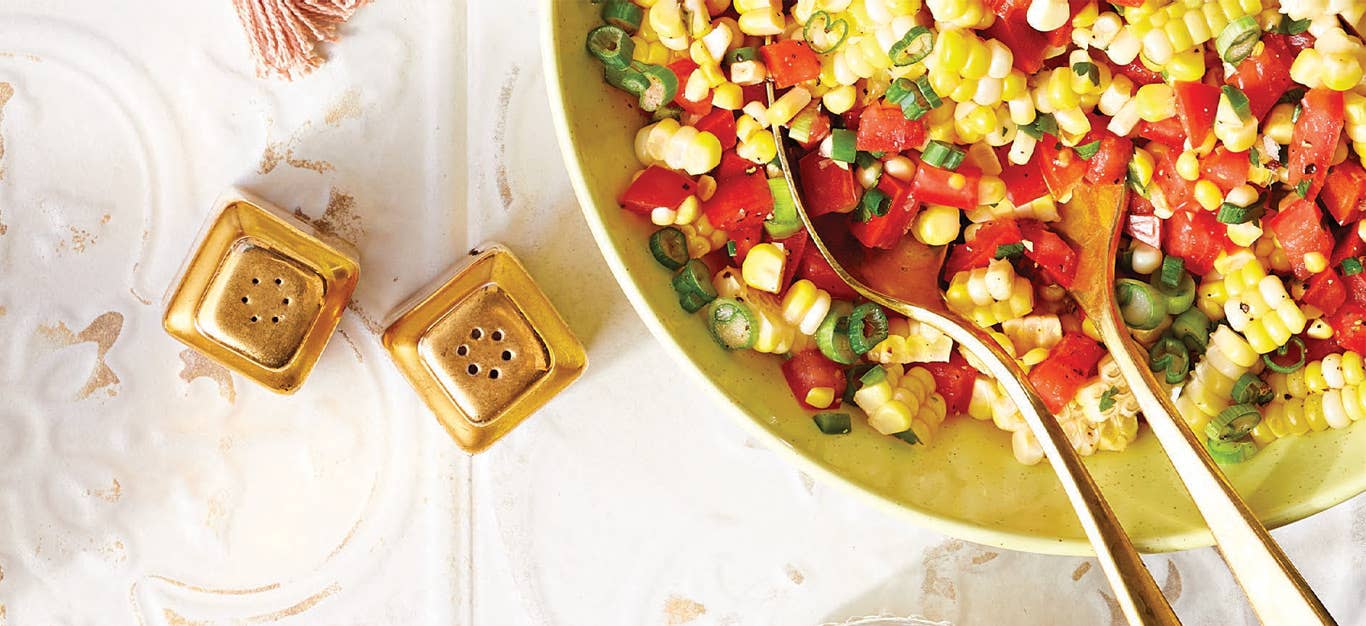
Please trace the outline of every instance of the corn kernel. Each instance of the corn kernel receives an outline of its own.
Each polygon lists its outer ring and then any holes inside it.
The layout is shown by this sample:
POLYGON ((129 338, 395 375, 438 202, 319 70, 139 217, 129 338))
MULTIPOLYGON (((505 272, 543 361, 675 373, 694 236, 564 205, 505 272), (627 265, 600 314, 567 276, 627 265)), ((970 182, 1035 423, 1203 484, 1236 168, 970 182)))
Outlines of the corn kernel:
POLYGON ((961 213, 957 208, 939 205, 928 205, 917 217, 913 232, 916 239, 922 243, 933 246, 945 245, 955 240, 959 236, 961 221, 961 213))
POLYGON ((1307 270, 1311 273, 1317 274, 1327 269, 1327 260, 1323 254, 1319 252, 1310 252, 1304 256, 1304 263, 1307 270))
POLYGON ((1194 187, 1193 194, 1195 199, 1205 210, 1212 211, 1217 211, 1223 200, 1223 194, 1214 183, 1206 179, 1202 179, 1197 181, 1194 187))
POLYGON ((1175 164, 1177 173, 1186 180, 1191 181, 1195 181, 1199 179, 1200 171, 1200 165, 1199 160, 1194 151, 1188 150, 1182 152, 1177 159, 1175 164))
POLYGON ((834 389, 831 387, 814 387, 809 390, 804 400, 807 405, 819 409, 824 409, 830 407, 834 399, 834 389))
POLYGON ((762 243, 753 247, 746 257, 742 266, 742 278, 748 286, 763 291, 776 294, 781 290, 783 271, 787 260, 785 251, 778 245, 771 243, 762 243))

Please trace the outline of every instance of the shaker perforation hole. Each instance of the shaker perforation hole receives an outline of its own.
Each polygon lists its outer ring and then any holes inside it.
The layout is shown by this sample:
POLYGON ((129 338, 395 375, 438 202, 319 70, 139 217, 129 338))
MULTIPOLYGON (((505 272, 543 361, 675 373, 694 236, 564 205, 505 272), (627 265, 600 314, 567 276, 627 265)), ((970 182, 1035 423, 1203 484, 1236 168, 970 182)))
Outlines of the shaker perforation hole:
POLYGON ((469 351, 468 345, 460 345, 456 351, 459 356, 466 356, 469 351))
POLYGON ((469 375, 473 376, 478 374, 481 368, 476 364, 471 364, 467 367, 467 371, 469 375))
POLYGON ((492 380, 497 380, 500 375, 500 371, 497 369, 491 369, 488 376, 492 380))
POLYGON ((491 335, 492 340, 496 342, 501 342, 504 338, 504 334, 502 330, 494 330, 491 335))
POLYGON ((283 279, 278 277, 274 279, 274 283, 278 286, 283 284, 283 279))
POLYGON ((514 357, 513 351, 508 350, 504 350, 501 355, 502 361, 511 361, 514 357))
POLYGON ((276 324, 278 324, 279 323, 281 318, 277 316, 273 316, 272 318, 272 322, 276 324))
POLYGON ((245 296, 241 298, 241 302, 245 304, 249 303, 249 297, 248 297, 245 296))
POLYGON ((259 285, 260 283, 260 279, 255 277, 254 276, 251 281, 253 285, 259 285))
POLYGON ((254 315, 250 319, 251 322, 255 323, 259 321, 259 317, 254 315))
POLYGON ((483 330, 477 327, 472 330, 470 335, 472 339, 477 340, 481 339, 483 336, 483 330))
POLYGON ((289 298, 285 298, 282 300, 282 304, 287 306, 291 303, 291 299, 289 298))

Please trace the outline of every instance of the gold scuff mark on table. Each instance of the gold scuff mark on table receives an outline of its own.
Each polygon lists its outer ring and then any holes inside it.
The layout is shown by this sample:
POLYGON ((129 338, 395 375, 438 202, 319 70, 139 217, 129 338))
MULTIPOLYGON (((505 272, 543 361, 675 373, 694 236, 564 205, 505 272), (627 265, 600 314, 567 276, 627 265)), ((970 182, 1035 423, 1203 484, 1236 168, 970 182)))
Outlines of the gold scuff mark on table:
POLYGON ((794 584, 800 585, 804 583, 805 577, 801 570, 791 564, 787 564, 785 570, 788 577, 794 584))
POLYGON ((257 616, 247 619, 251 623, 258 623, 273 622, 304 613, 337 592, 340 588, 340 584, 334 583, 317 593, 292 606, 272 613, 257 616))
POLYGON ((7 52, 0 52, 0 57, 25 60, 37 63, 43 61, 43 58, 35 54, 29 53, 7 52))
POLYGON ((107 502, 114 503, 120 500, 122 495, 122 488, 120 482, 115 478, 112 482, 112 486, 105 489, 87 489, 87 495, 99 498, 107 502))
MULTIPOLYGON (((0 82, 0 125, 2 125, 4 120, 4 108, 14 94, 14 89, 11 83, 5 82, 0 82)), ((2 134, 0 134, 0 180, 4 180, 5 174, 4 162, 5 148, 4 139, 2 134)), ((0 223, 0 235, 4 234, 4 226, 0 223)))
POLYGON ((106 356, 119 337, 123 328, 124 316, 117 312, 110 311, 99 316, 84 329, 78 333, 74 333, 62 321, 53 326, 40 326, 38 331, 57 349, 84 343, 94 343, 97 347, 97 354, 95 366, 89 378, 78 394, 78 399, 87 399, 99 390, 106 389, 111 397, 117 395, 116 387, 121 380, 107 363, 106 356))
POLYGON ((1000 554, 996 552, 982 552, 970 558, 973 565, 981 565, 996 559, 1000 554))
POLYGON ((355 196, 333 188, 323 215, 318 218, 312 218, 299 209, 294 210, 295 217, 310 224, 322 234, 336 237, 354 245, 364 238, 365 232, 360 216, 356 211, 355 196))
POLYGON ((1128 622, 1125 617, 1122 609, 1118 602, 1115 598, 1104 591, 1097 592, 1104 601, 1109 613, 1111 626, 1122 626, 1128 622))
POLYGON ((664 608, 666 623, 670 626, 677 626, 691 622, 705 614, 707 610, 704 605, 691 599, 676 595, 672 595, 666 600, 664 608))
POLYGON ((98 237, 87 230, 70 225, 69 230, 71 236, 70 239, 62 242, 62 247, 68 247, 73 251, 78 254, 85 252, 88 247, 98 243, 98 237))
POLYGON ((514 197, 507 166, 506 151, 506 138, 511 100, 514 94, 521 68, 515 65, 510 72, 502 87, 499 98, 499 107, 500 115, 495 128, 494 140, 495 146, 495 166, 498 191, 504 209, 510 209, 513 203, 514 197))
POLYGON ((372 316, 365 309, 358 301, 353 299, 348 305, 348 309, 355 313, 369 331, 376 335, 381 334, 384 330, 381 324, 372 316))
POLYGON ((364 362, 364 357, 357 344, 343 328, 339 333, 352 350, 359 364, 364 362))
POLYGON ((321 160, 312 160, 297 158, 294 153, 302 132, 310 127, 311 123, 306 123, 287 140, 267 143, 258 166, 258 174, 264 175, 270 173, 282 162, 296 168, 311 170, 321 174, 336 169, 330 162, 321 160))
POLYGON ((183 365, 179 377, 188 384, 199 378, 206 378, 217 384, 219 395, 229 403, 234 403, 236 398, 234 383, 231 374, 225 367, 211 360, 195 350, 187 348, 179 354, 183 365))
POLYGON ((183 616, 168 608, 163 610, 164 617, 168 626, 209 626, 211 622, 191 620, 183 616))
POLYGON ((1071 576, 1073 581, 1079 581, 1092 567, 1091 561, 1084 561, 1072 572, 1071 576))
POLYGON ((1180 571, 1172 560, 1167 560, 1167 576, 1161 588, 1162 593, 1170 602, 1174 602, 1181 597, 1183 590, 1183 585, 1180 571))
POLYGON ((0 306, 0 317, 4 317, 7 313, 7 308, 3 306, 0 306))
POLYGON ((924 580, 922 584, 922 593, 927 596, 937 596, 950 600, 956 600, 956 586, 952 579, 941 574, 939 566, 941 562, 947 559, 964 548, 965 544, 959 540, 950 540, 926 552, 922 562, 922 569, 924 573, 924 580))
POLYGON ((273 591, 280 588, 280 583, 274 583, 256 588, 242 589, 215 589, 198 586, 160 575, 153 575, 149 577, 179 588, 198 593, 235 596, 249 595, 273 591))
POLYGON ((329 126, 335 126, 346 119, 357 119, 361 117, 362 111, 360 104, 360 90, 356 86, 344 92, 332 105, 326 113, 324 121, 329 126))

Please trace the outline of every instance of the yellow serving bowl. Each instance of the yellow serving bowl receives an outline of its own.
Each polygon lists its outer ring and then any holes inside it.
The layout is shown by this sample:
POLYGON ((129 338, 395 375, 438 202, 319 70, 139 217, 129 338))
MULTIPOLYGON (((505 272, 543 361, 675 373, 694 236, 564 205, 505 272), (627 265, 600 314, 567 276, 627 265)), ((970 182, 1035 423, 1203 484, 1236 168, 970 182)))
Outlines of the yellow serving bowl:
MULTIPOLYGON (((620 209, 615 199, 640 167, 634 158, 633 137, 645 121, 626 96, 603 83, 601 65, 585 51, 586 33, 600 22, 600 5, 580 0, 545 0, 542 5, 543 51, 551 106, 567 166, 583 212, 616 278, 646 324, 675 359, 704 382, 719 402, 697 406, 720 406, 793 460, 802 470, 840 484, 904 514, 920 525, 974 542, 1033 552, 1080 555, 1092 553, 1049 465, 1021 466, 1012 457, 1009 434, 967 417, 950 418, 932 447, 912 446, 873 431, 857 418, 850 435, 823 436, 793 399, 780 372, 778 357, 724 351, 712 341, 701 319, 680 309, 666 271, 653 260, 646 241, 654 228, 648 221, 620 209)), ((1273 528, 1309 516, 1366 491, 1366 426, 1344 428, 1279 440, 1250 461, 1226 469, 1232 482, 1267 526, 1273 528)), ((1147 427, 1125 453, 1104 452, 1089 458, 1087 464, 1138 547, 1151 553, 1211 545, 1212 538, 1147 427)))

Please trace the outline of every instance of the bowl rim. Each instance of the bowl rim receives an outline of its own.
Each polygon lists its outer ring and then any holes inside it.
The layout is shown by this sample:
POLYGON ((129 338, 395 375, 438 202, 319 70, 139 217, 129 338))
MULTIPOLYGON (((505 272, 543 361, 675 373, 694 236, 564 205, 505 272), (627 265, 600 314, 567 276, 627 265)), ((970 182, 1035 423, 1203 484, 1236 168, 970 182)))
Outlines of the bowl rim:
MULTIPOLYGON (((571 136, 559 56, 556 52, 555 31, 561 4, 555 0, 540 0, 541 9, 540 42, 546 87, 555 134, 580 210, 589 226, 596 244, 621 289, 637 315, 665 350, 734 421, 802 471, 857 497, 875 507, 910 520, 917 525, 948 536, 998 548, 1059 556, 1094 556, 1094 551, 1086 538, 1059 538, 991 528, 945 516, 879 495, 827 466, 760 425, 759 420, 713 382, 695 358, 666 328, 649 304, 608 235, 609 225, 593 201, 582 160, 571 136)), ((1273 530, 1327 510, 1366 492, 1366 471, 1361 479, 1283 508, 1279 515, 1260 518, 1267 530, 1273 530)), ((1189 531, 1134 540, 1142 554, 1158 554, 1214 546, 1213 538, 1207 528, 1199 526, 1189 531)))

